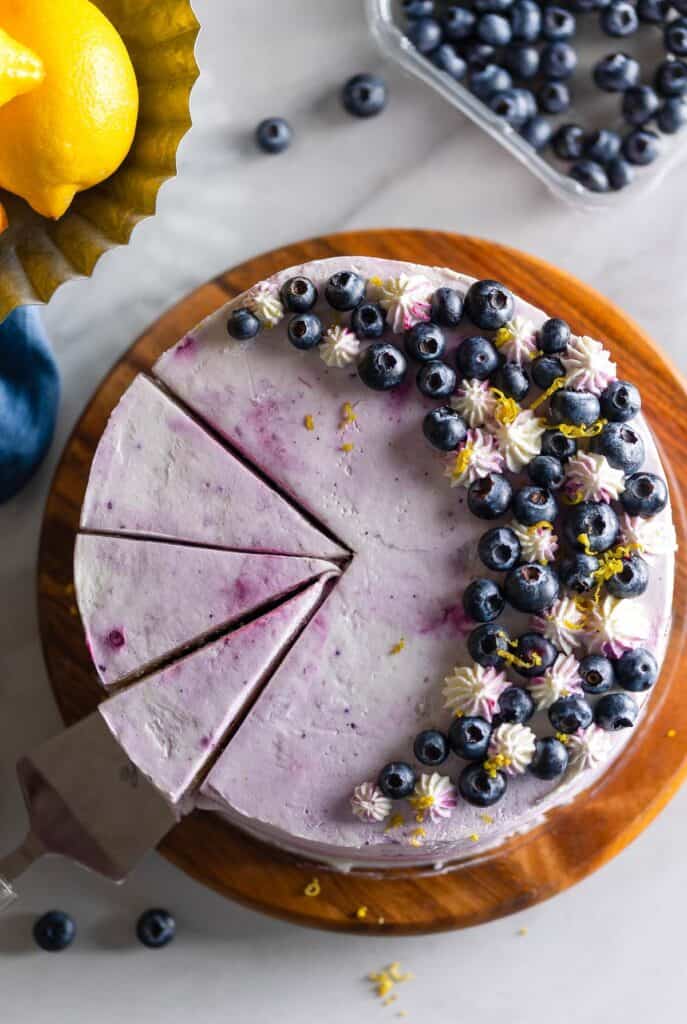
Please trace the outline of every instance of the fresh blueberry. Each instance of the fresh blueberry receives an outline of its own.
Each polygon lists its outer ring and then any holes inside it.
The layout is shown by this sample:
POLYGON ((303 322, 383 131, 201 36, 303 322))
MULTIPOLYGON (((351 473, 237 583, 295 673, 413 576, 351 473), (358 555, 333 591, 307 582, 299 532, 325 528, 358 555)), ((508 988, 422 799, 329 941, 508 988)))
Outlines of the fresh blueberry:
POLYGON ((341 271, 330 277, 325 289, 325 293, 327 301, 331 307, 339 311, 347 311, 352 310, 362 302, 365 294, 365 283, 361 277, 352 271, 341 271))
POLYGON ((466 74, 467 70, 467 62, 456 51, 453 45, 449 43, 444 43, 430 54, 430 60, 438 69, 444 72, 456 81, 462 81, 466 74))
POLYGON ((578 669, 582 682, 582 687, 585 692, 594 695, 600 695, 612 689, 615 684, 615 671, 613 663, 607 657, 592 654, 585 657, 580 661, 578 669))
POLYGON ((411 19, 429 16, 433 15, 435 6, 434 0, 403 0, 403 13, 407 18, 411 19))
POLYGON ((544 737, 536 741, 534 757, 529 766, 529 771, 537 778, 544 780, 552 780, 560 776, 566 771, 568 764, 568 751, 565 745, 558 739, 554 737, 544 737))
POLYGON ((540 5, 533 0, 515 0, 510 9, 509 14, 511 24, 513 40, 525 43, 536 42, 540 37, 542 18, 540 5))
POLYGON ((446 37, 453 42, 457 42, 469 39, 473 33, 476 21, 476 17, 473 11, 467 8, 455 5, 448 8, 443 18, 443 26, 446 37))
POLYGON ((672 59, 661 62, 657 67, 654 78, 654 85, 657 93, 664 97, 682 96, 687 90, 687 63, 678 59, 672 59))
POLYGON ((76 926, 74 920, 68 915, 61 911, 54 910, 46 913, 36 920, 33 927, 33 934, 36 944, 45 951, 52 952, 61 952, 72 944, 76 935, 76 926))
POLYGON ((635 553, 622 560, 622 569, 607 580, 606 587, 609 593, 613 596, 620 599, 638 596, 646 591, 649 580, 648 566, 645 560, 635 553))
POLYGON ((377 75, 362 73, 351 77, 342 88, 341 99, 342 103, 347 112, 356 117, 363 118, 368 118, 376 115, 383 111, 387 103, 387 88, 385 80, 377 75))
POLYGON ((539 68, 539 51, 532 45, 511 45, 504 53, 502 58, 504 65, 511 74, 521 80, 528 80, 536 76, 539 68))
POLYGON ((489 773, 479 764, 469 764, 461 773, 458 783, 460 793, 465 800, 472 805, 482 807, 492 806, 504 796, 507 786, 506 776, 500 772, 493 774, 489 773))
POLYGON ((584 551, 586 545, 577 539, 582 535, 586 535, 590 551, 597 554, 607 550, 615 544, 618 535, 619 527, 617 515, 609 504, 603 502, 585 501, 570 508, 564 524, 565 533, 569 543, 575 549, 584 551))
POLYGON ((531 526, 542 521, 552 522, 555 518, 558 511, 556 502, 552 494, 546 489, 533 485, 527 485, 515 492, 512 502, 512 511, 517 521, 526 526, 531 526))
POLYGON ((467 437, 467 427, 460 415, 448 406, 442 406, 429 411, 425 416, 423 422, 423 432, 426 438, 432 446, 441 451, 454 451, 467 437))
POLYGON ((393 800, 401 799, 410 795, 415 787, 416 777, 414 770, 410 765, 404 762, 390 762, 383 767, 378 778, 378 784, 384 795, 393 800))
POLYGON ((168 911, 157 908, 145 911, 138 920, 136 927, 136 933, 140 942, 148 948, 157 949, 165 947, 174 939, 176 931, 176 923, 174 918, 168 911))
POLYGON ((530 382, 526 371, 520 364, 507 362, 502 364, 498 369, 494 378, 495 385, 506 395, 513 398, 518 402, 522 401, 528 393, 530 388, 530 382))
POLYGON ((499 699, 499 717, 502 722, 513 724, 521 724, 530 720, 534 713, 535 707, 534 701, 528 691, 519 686, 509 686, 501 695, 499 699))
POLYGON ((563 7, 551 5, 553 6, 544 7, 542 21, 542 37, 551 42, 571 39, 576 34, 576 20, 574 15, 563 7))
POLYGON ((494 47, 476 40, 471 40, 463 45, 462 50, 462 55, 466 61, 470 70, 483 68, 490 64, 496 64, 497 60, 498 52, 494 47))
POLYGON ((606 731, 617 731, 634 726, 639 713, 639 709, 634 699, 626 693, 609 693, 602 696, 597 703, 594 714, 594 721, 600 728, 606 731))
POLYGON ((660 105, 660 101, 654 89, 647 85, 637 85, 629 88, 623 93, 622 102, 622 114, 627 123, 633 126, 642 126, 656 114, 660 105))
POLYGON ((567 322, 559 318, 550 318, 541 326, 538 337, 540 349, 547 355, 557 355, 566 350, 571 338, 571 329, 567 322))
POLYGON ((454 328, 460 324, 463 314, 463 298, 457 290, 446 287, 441 287, 433 294, 431 305, 431 321, 441 327, 454 328))
POLYGON ((550 419, 557 424, 572 424, 578 426, 591 426, 600 417, 600 401, 592 392, 564 387, 555 392, 552 396, 550 402, 550 419))
POLYGON ((589 159, 605 165, 619 155, 621 144, 621 138, 618 133, 607 129, 600 129, 591 133, 586 137, 584 145, 584 156, 589 159))
POLYGON ((647 472, 638 472, 627 478, 625 482, 625 489, 621 495, 621 501, 626 512, 631 516, 640 516, 644 518, 650 518, 664 509, 668 501, 668 492, 664 480, 655 474, 647 472))
POLYGON ((316 288, 311 280, 302 276, 297 276, 286 281, 281 290, 281 300, 288 311, 295 313, 309 312, 315 305, 318 295, 316 288))
POLYGON ((477 479, 469 486, 467 500, 470 511, 480 519, 489 520, 495 519, 505 514, 510 504, 512 496, 512 486, 506 477, 500 474, 493 473, 477 479))
POLYGON ((433 766, 441 765, 447 758, 449 754, 449 746, 447 738, 442 732, 434 729, 421 731, 416 737, 414 743, 414 754, 417 760, 424 765, 433 766))
POLYGON ((520 129, 532 115, 524 101, 524 90, 512 88, 507 88, 492 94, 487 102, 491 110, 514 128, 520 129))
POLYGON ((488 748, 492 728, 490 723, 480 716, 465 716, 454 719, 449 730, 449 743, 452 750, 457 756, 469 761, 483 761, 488 755, 488 748))
POLYGON ((499 365, 499 357, 496 349, 492 342, 482 336, 471 336, 463 340, 456 351, 456 365, 461 376, 466 379, 486 380, 495 373, 499 365))
POLYGON ((549 143, 552 137, 553 129, 550 123, 545 117, 537 115, 528 119, 520 130, 520 134, 525 141, 536 151, 544 149, 549 143))
POLYGON ((569 108, 571 101, 570 89, 564 81, 552 81, 544 82, 537 92, 537 100, 539 108, 545 113, 554 114, 560 114, 564 112, 569 108))
POLYGON ((227 330, 230 336, 237 340, 248 340, 256 337, 261 329, 261 325, 260 320, 246 307, 233 310, 229 317, 227 324, 227 330))
POLYGON ((597 193, 602 193, 608 191, 609 185, 607 174, 602 166, 594 161, 586 160, 580 160, 571 167, 570 172, 571 177, 589 191, 597 193))
POLYGON ((558 357, 549 355, 544 355, 536 358, 532 363, 531 371, 533 381, 540 389, 545 390, 549 388, 553 383, 557 379, 565 376, 565 369, 561 361, 558 357))
POLYGON ((581 729, 586 729, 591 723, 593 719, 593 712, 587 701, 579 696, 572 695, 559 698, 550 706, 548 713, 549 719, 554 729, 558 732, 571 735, 581 729))
POLYGON ((637 85, 640 80, 641 69, 638 61, 624 52, 610 54, 604 57, 594 66, 593 77, 596 84, 601 90, 609 92, 622 92, 637 85))
POLYGON ((353 310, 351 317, 351 328, 359 339, 378 339, 383 335, 386 325, 385 312, 377 303, 363 302, 353 310))
POLYGON ((595 438, 592 446, 595 451, 604 455, 613 468, 620 469, 629 474, 636 472, 643 464, 645 457, 645 446, 641 437, 631 424, 614 422, 605 424, 599 436, 595 438))
POLYGON ((456 374, 452 367, 439 360, 433 360, 422 365, 417 374, 416 382, 419 390, 426 397, 433 399, 445 398, 452 394, 456 385, 456 374))
POLYGON ((555 429, 547 429, 542 436, 541 454, 554 456, 565 463, 576 454, 578 447, 576 439, 568 437, 560 431, 555 429))
POLYGON ((558 490, 564 482, 565 474, 562 462, 554 456, 546 455, 538 455, 527 464, 527 472, 531 481, 539 487, 551 490, 558 490))
POLYGON ((419 322, 406 332, 404 340, 405 353, 412 359, 425 363, 437 360, 443 356, 446 346, 446 341, 443 330, 434 323, 419 322))
POLYGON ((624 0, 615 0, 601 11, 600 24, 603 32, 612 37, 625 37, 634 33, 639 28, 639 20, 634 6, 624 0))
POLYGON ((311 313, 304 313, 294 316, 289 322, 287 331, 289 340, 294 347, 301 350, 309 350, 320 344, 323 334, 323 327, 319 317, 311 313))
POLYGON ((517 654, 522 661, 533 663, 528 667, 515 665, 514 670, 519 675, 525 678, 533 678, 541 675, 554 663, 559 652, 552 642, 539 633, 529 632, 519 637, 517 641, 517 654))
POLYGON ((596 587, 597 581, 595 574, 600 568, 599 560, 593 556, 579 553, 562 560, 560 567, 560 579, 563 586, 567 589, 579 594, 588 593, 596 587))
POLYGON ((364 353, 358 365, 358 373, 363 383, 374 390, 383 391, 398 387, 404 379, 407 369, 407 360, 401 351, 389 343, 378 342, 370 345, 364 353))
POLYGON ((560 587, 557 574, 550 566, 546 566, 536 563, 530 563, 516 567, 507 574, 504 584, 504 594, 509 604, 518 611, 530 613, 537 613, 551 606, 558 597, 560 587))
POLYGON ((496 281, 487 279, 474 282, 469 289, 466 295, 466 308, 468 315, 474 324, 483 330, 497 330, 511 320, 514 312, 514 299, 512 293, 502 284, 496 281))
POLYGON ((492 571, 502 572, 513 568, 517 563, 520 557, 520 545, 516 535, 510 527, 494 527, 486 532, 480 539, 478 545, 478 555, 485 566, 492 571))
POLYGON ((473 8, 479 13, 497 13, 502 14, 508 11, 512 5, 513 0, 473 0, 473 8))
POLYGON ((607 164, 606 169, 609 184, 611 189, 618 191, 630 185, 634 179, 635 172, 631 165, 621 157, 616 157, 607 164))
POLYGON ((621 380, 613 380, 606 388, 600 398, 601 413, 607 420, 615 422, 625 422, 635 417, 641 411, 641 394, 635 385, 621 380))
POLYGON ((441 44, 443 35, 442 27, 438 21, 431 17, 422 17, 410 22, 407 29, 407 36, 419 52, 423 54, 428 54, 441 44))
POLYGON ((270 117, 260 122, 256 128, 255 135, 257 145, 264 152, 270 154, 279 154, 288 148, 292 141, 293 134, 291 126, 283 117, 270 117))
POLYGON ((578 59, 576 50, 567 42, 553 42, 547 44, 542 50, 540 56, 540 72, 546 78, 564 80, 570 77, 577 67, 578 59))
POLYGON ((670 97, 660 108, 656 117, 656 122, 659 130, 665 134, 673 134, 679 131, 687 122, 687 103, 684 97, 670 97))
POLYGON ((510 23, 506 18, 499 14, 493 13, 484 13, 478 20, 476 27, 476 36, 482 41, 490 45, 497 47, 505 47, 511 42, 512 32, 510 23))
POLYGON ((506 649, 510 638, 502 626, 495 623, 487 623, 479 626, 470 633, 467 640, 468 651, 473 660, 483 667, 495 667, 503 665, 503 660, 499 652, 506 649))
POLYGON ((556 130, 552 139, 552 147, 556 156, 560 159, 567 161, 577 160, 581 159, 585 136, 585 131, 580 125, 572 124, 563 124, 556 130))
POLYGON ((505 601, 498 585, 490 579, 481 578, 472 581, 465 590, 463 596, 463 607, 467 616, 474 621, 480 623, 491 622, 500 616, 505 606, 505 601))
POLYGON ((670 8, 669 0, 637 0, 636 10, 640 21, 649 24, 660 24, 665 20, 670 8))
POLYGON ((647 648, 637 648, 632 650, 626 650, 615 663, 615 677, 618 683, 624 690, 632 692, 640 692, 650 689, 658 678, 658 664, 654 655, 647 648))
POLYGON ((473 68, 468 77, 468 87, 474 95, 486 102, 493 95, 509 89, 512 84, 511 76, 505 68, 491 62, 473 68))
POLYGON ((664 44, 665 48, 668 52, 680 57, 687 56, 687 18, 681 17, 667 24, 664 31, 664 44))

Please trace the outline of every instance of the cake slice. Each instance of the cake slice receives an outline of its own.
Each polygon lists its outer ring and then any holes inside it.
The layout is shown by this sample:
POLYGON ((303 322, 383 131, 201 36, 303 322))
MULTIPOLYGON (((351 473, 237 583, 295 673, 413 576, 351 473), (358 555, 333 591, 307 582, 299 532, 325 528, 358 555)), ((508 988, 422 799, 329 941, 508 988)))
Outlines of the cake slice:
POLYGON ((195 782, 222 745, 236 720, 259 692, 262 685, 318 605, 329 578, 323 577, 305 590, 254 621, 112 697, 99 708, 113 734, 134 764, 172 804, 178 805, 192 792, 195 782))
POLYGON ((321 558, 345 558, 347 551, 315 527, 290 504, 231 453, 144 376, 138 376, 114 410, 94 457, 81 518, 81 528, 93 531, 166 538, 243 551, 303 555, 321 558))
POLYGON ((339 574, 336 566, 326 561, 292 556, 240 553, 131 538, 82 533, 76 541, 74 573, 78 603, 90 652, 102 683, 109 687, 150 668, 153 664, 289 594, 323 574, 339 574))

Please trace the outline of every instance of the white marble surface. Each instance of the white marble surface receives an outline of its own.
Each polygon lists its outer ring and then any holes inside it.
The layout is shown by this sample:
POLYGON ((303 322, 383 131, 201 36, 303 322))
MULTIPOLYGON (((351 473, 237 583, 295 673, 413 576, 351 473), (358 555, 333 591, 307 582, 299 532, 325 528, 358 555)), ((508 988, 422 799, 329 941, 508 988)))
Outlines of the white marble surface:
MULTIPOLYGON (((622 305, 662 344, 683 371, 687 366, 682 340, 683 302, 687 301, 687 211, 679 169, 650 200, 592 218, 572 213, 485 135, 418 83, 386 67, 393 97, 386 114, 366 124, 341 114, 334 93, 349 73, 383 66, 366 33, 361 0, 231 0, 195 0, 204 29, 198 47, 203 76, 193 96, 195 127, 182 146, 179 178, 164 189, 156 217, 139 227, 129 248, 107 255, 90 281, 73 282, 60 291, 45 314, 64 374, 64 395, 56 443, 47 464, 22 496, 0 510, 0 849, 19 837, 25 821, 12 773, 16 754, 59 728, 36 637, 33 570, 43 500, 59 452, 86 399, 110 365, 151 320, 195 285, 239 260, 289 240, 336 229, 388 225, 446 228, 482 235, 521 247, 568 269, 622 305), (298 135, 291 151, 277 159, 257 155, 249 141, 254 123, 273 112, 289 117, 298 135)), ((148 1021, 222 1023, 232 1020, 260 1024, 327 1019, 330 1024, 394 1018, 404 1010, 409 1021, 556 1021, 561 1024, 673 1019, 676 982, 684 963, 686 788, 637 842, 604 869, 560 898, 525 913, 469 932, 414 939, 357 939, 299 930, 231 905, 184 877, 153 853, 124 888, 116 889, 62 862, 39 865, 21 884, 22 903, 0 923, 0 1019, 9 1023, 148 1021), (75 913, 81 931, 71 952, 56 958, 34 952, 29 935, 32 915, 56 905, 75 913), (135 916, 145 907, 163 904, 177 913, 179 940, 163 953, 147 953, 130 937, 135 916), (416 979, 399 990, 399 1002, 381 1009, 363 978, 368 971, 397 958, 416 972, 416 979)))

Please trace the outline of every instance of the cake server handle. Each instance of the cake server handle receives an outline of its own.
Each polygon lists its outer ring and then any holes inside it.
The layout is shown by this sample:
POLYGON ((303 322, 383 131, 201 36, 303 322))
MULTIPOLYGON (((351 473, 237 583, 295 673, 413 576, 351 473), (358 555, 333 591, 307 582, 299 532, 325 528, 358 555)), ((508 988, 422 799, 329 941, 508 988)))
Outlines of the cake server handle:
POLYGON ((0 859, 0 914, 6 910, 17 898, 17 894, 11 884, 19 877, 38 859, 44 854, 45 848, 38 838, 30 831, 24 840, 16 850, 0 859))

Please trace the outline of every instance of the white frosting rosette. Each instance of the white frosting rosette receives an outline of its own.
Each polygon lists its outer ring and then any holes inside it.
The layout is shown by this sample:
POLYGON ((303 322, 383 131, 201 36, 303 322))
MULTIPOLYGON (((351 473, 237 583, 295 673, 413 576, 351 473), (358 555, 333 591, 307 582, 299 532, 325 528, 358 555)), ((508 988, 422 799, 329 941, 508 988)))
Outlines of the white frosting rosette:
POLYGON ((479 427, 492 420, 497 403, 497 399, 490 387, 488 382, 475 379, 461 381, 455 393, 450 400, 451 407, 461 415, 470 429, 479 427))
POLYGON ((512 528, 520 544, 522 558, 526 562, 536 562, 546 565, 555 559, 558 548, 558 539, 551 524, 544 522, 528 527, 516 522, 512 524, 512 528))
POLYGON ((617 379, 617 368, 609 353, 600 342, 587 336, 574 336, 561 358, 566 372, 567 387, 590 391, 597 395, 601 394, 612 380, 617 379))
POLYGON ((350 803, 353 814, 362 821, 371 822, 380 822, 390 815, 392 808, 392 801, 383 794, 380 788, 374 782, 364 782, 355 787, 350 803))
POLYGON ((397 277, 385 279, 371 278, 368 283, 368 297, 379 304, 387 313, 387 322, 395 334, 409 329, 417 323, 430 320, 431 311, 431 298, 434 290, 432 284, 421 274, 408 275, 403 273, 397 277))
POLYGON ((347 366, 356 361, 360 352, 360 341, 354 333, 345 326, 333 325, 327 330, 319 347, 320 356, 327 366, 341 368, 347 366))
POLYGON ((534 757, 536 742, 536 737, 534 733, 528 726, 517 723, 503 723, 494 730, 490 738, 489 747, 489 759, 501 759, 503 764, 502 771, 509 775, 521 774, 525 772, 534 757))
POLYGON ((536 704, 537 710, 546 710, 560 697, 582 693, 582 687, 578 661, 573 655, 560 655, 556 659, 554 663, 540 676, 534 678, 529 685, 529 690, 536 704))
POLYGON ((624 512, 620 517, 621 544, 635 547, 640 549, 641 556, 650 562, 658 557, 674 553, 677 549, 677 537, 674 525, 668 515, 661 515, 648 519, 640 517, 630 517, 624 512))
POLYGON ((494 437, 479 428, 468 430, 465 442, 455 455, 451 455, 444 471, 444 475, 449 478, 451 487, 462 486, 467 488, 477 479, 487 476, 491 473, 501 473, 503 469, 503 459, 494 437))
POLYGON ((250 291, 246 300, 246 305, 260 321, 265 328, 273 328, 281 321, 285 314, 283 305, 276 287, 270 285, 263 281, 250 291))
POLYGON ((457 804, 457 790, 449 777, 435 772, 433 773, 422 773, 416 783, 413 794, 409 799, 410 803, 418 813, 418 818, 422 818, 426 815, 433 822, 450 817, 457 804))
POLYGON ((608 502, 617 500, 625 488, 625 475, 623 471, 612 467, 604 455, 591 452, 579 451, 566 465, 565 492, 576 500, 588 500, 608 502))
POLYGON ((496 709, 500 696, 509 684, 505 674, 491 667, 486 668, 477 664, 454 668, 451 674, 445 678, 443 690, 444 707, 464 715, 479 715, 490 721, 496 709))
POLYGON ((568 740, 569 768, 577 772, 598 768, 608 760, 612 746, 611 734, 593 724, 586 729, 570 736, 568 740))
POLYGON ((511 422, 496 422, 492 429, 504 458, 508 469, 512 472, 520 472, 541 450, 541 439, 547 427, 546 422, 538 417, 531 410, 527 409, 519 412, 511 422))
POLYGON ((569 655, 584 642, 586 617, 571 598, 564 596, 555 602, 551 607, 532 619, 532 627, 535 631, 540 633, 564 654, 569 655))
POLYGON ((639 646, 646 640, 648 624, 647 619, 647 610, 639 599, 620 599, 607 595, 590 609, 586 616, 585 640, 590 653, 598 653, 617 658, 626 650, 639 646))
POLYGON ((531 320, 517 316, 497 331, 495 338, 495 344, 506 357, 508 361, 521 365, 533 359, 538 349, 534 325, 531 320))

